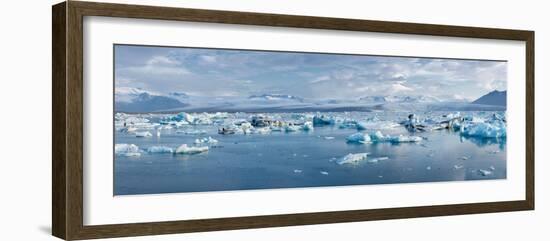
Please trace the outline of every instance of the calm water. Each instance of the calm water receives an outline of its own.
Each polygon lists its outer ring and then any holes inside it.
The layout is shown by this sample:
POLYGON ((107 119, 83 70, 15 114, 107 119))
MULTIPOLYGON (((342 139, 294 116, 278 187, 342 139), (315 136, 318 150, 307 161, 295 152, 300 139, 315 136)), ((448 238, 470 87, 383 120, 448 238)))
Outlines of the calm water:
MULTIPOLYGON (((306 132, 302 131, 289 133, 279 132, 263 135, 218 135, 216 124, 205 126, 188 126, 189 130, 200 128, 207 134, 197 135, 182 134, 172 130, 163 130, 161 137, 157 137, 154 132, 152 137, 138 138, 134 135, 120 132, 115 133, 115 143, 126 143, 138 145, 143 151, 151 146, 163 145, 175 148, 184 143, 191 144, 196 138, 210 136, 218 140, 218 144, 211 146, 209 152, 193 155, 156 154, 143 153, 138 157, 115 156, 115 195, 236 190, 354 185, 449 181, 496 179, 506 178, 506 144, 504 139, 465 138, 454 132, 446 131, 433 131, 413 134, 426 139, 418 143, 405 143, 351 144, 346 142, 346 137, 358 131, 354 129, 342 129, 332 126, 316 127, 314 131, 306 132), (388 157, 389 159, 371 163, 365 161, 354 164, 339 165, 335 160, 351 153, 362 153, 369 152, 369 158, 388 157), (483 176, 479 169, 492 171, 490 175, 483 176)), ((402 127, 398 127, 383 133, 400 134, 410 134, 402 127)))

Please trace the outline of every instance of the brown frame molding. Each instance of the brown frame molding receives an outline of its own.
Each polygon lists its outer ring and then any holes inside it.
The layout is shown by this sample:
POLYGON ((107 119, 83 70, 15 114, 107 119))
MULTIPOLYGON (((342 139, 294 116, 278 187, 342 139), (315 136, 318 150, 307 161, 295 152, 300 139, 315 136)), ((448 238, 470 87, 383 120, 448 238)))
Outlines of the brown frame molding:
POLYGON ((363 221, 498 212, 528 210, 534 210, 534 35, 533 31, 408 23, 302 16, 176 8, 72 1, 68 1, 52 6, 52 131, 52 232, 54 236, 69 240, 180 233, 285 226, 363 221), (428 206, 291 214, 161 222, 88 226, 83 226, 83 43, 83 16, 100 16, 202 22, 323 29, 459 37, 526 41, 526 186, 525 200, 520 200, 484 203, 428 206))

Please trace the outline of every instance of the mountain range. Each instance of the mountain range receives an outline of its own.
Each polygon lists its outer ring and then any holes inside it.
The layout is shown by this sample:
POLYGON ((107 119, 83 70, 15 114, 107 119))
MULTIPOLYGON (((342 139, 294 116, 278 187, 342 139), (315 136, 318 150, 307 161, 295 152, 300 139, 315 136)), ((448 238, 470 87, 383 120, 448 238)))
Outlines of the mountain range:
POLYGON ((462 110, 506 110, 506 91, 493 91, 470 103, 463 101, 444 101, 436 97, 424 95, 398 96, 394 95, 382 96, 367 96, 354 100, 339 100, 335 99, 321 100, 310 100, 297 96, 282 94, 260 94, 243 97, 234 96, 226 97, 213 97, 193 96, 179 92, 164 94, 148 91, 137 88, 120 87, 115 89, 115 112, 176 112, 180 111, 195 112, 215 112, 219 111, 228 112, 304 112, 327 111, 373 111, 396 110, 416 111, 421 110, 447 110, 451 111, 462 110))
POLYGON ((507 92, 505 91, 501 91, 495 90, 483 96, 472 102, 474 104, 491 105, 496 106, 506 106, 507 104, 507 92))

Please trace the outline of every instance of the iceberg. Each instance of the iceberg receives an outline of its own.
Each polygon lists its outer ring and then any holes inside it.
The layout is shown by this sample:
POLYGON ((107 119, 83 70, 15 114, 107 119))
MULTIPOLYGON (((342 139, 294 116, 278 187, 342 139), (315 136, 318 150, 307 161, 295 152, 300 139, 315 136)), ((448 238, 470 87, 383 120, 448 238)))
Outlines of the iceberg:
POLYGON ((488 176, 492 174, 492 171, 481 169, 478 170, 481 175, 484 176, 488 176))
POLYGON ((173 151, 173 149, 169 147, 165 146, 152 146, 147 149, 148 154, 149 153, 172 153, 173 151))
POLYGON ((285 131, 288 132, 295 132, 300 130, 302 128, 299 126, 293 125, 289 125, 285 127, 285 131))
POLYGON ((471 123, 464 125, 459 129, 462 135, 471 137, 494 138, 506 138, 506 125, 501 121, 496 121, 493 123, 471 123))
POLYGON ((318 126, 329 125, 334 125, 334 124, 339 121, 335 118, 331 116, 329 116, 317 114, 313 118, 313 124, 318 126))
POLYGON ((218 142, 218 140, 214 139, 213 138, 209 136, 210 137, 208 137, 203 138, 195 139, 194 143, 197 144, 217 144, 218 142))
POLYGON ((196 154, 204 152, 206 152, 210 149, 209 148, 208 146, 195 147, 191 146, 191 147, 186 144, 182 144, 182 145, 178 147, 175 151, 176 154, 196 154))
POLYGON ((399 126, 397 123, 389 121, 381 121, 377 120, 379 121, 360 121, 356 122, 357 131, 358 130, 366 130, 385 129, 392 129, 399 126))
POLYGON ((310 121, 306 121, 303 125, 302 130, 306 131, 310 131, 314 130, 314 127, 312 122, 310 121))
POLYGON ((390 158, 388 157, 377 157, 379 158, 375 158, 367 160, 368 163, 379 163, 377 162, 387 160, 390 158))
POLYGON ((371 153, 358 153, 354 154, 350 153, 337 161, 337 162, 339 165, 348 164, 352 164, 357 163, 361 161, 367 160, 367 156, 371 153))
POLYGON ((142 132, 137 132, 135 133, 136 137, 152 137, 152 134, 150 132, 146 131, 142 132))
POLYGON ((396 137, 390 137, 390 142, 398 143, 411 142, 418 142, 422 141, 422 137, 416 136, 408 136, 400 135, 396 137))
POLYGON ((379 130, 374 133, 369 134, 360 132, 351 135, 346 138, 347 142, 354 143, 359 143, 363 144, 372 143, 377 143, 386 142, 395 143, 418 142, 422 141, 422 137, 416 136, 406 136, 402 135, 396 136, 384 135, 379 130))
POLYGON ((360 143, 362 144, 371 143, 371 138, 369 134, 359 132, 351 135, 346 138, 347 142, 354 143, 360 143))
POLYGON ((320 171, 320 174, 324 175, 328 175, 329 173, 325 171, 320 171))
POLYGON ((258 134, 268 134, 272 132, 270 131, 272 131, 270 127, 263 127, 259 128, 255 128, 253 131, 253 133, 258 134))
POLYGON ((135 156, 140 156, 141 154, 139 151, 139 147, 133 144, 128 144, 122 143, 124 144, 115 144, 115 146, 114 151, 117 156, 128 156, 126 157, 135 156))

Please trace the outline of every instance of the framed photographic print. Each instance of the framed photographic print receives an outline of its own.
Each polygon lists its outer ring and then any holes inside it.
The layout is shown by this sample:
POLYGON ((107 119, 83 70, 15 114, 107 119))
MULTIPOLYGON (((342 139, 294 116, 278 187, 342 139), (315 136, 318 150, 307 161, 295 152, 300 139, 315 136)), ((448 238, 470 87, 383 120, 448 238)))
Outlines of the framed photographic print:
POLYGON ((534 32, 530 31, 238 12, 68 1, 53 6, 53 216, 53 235, 69 240, 361 221, 526 210, 534 210, 534 32))

